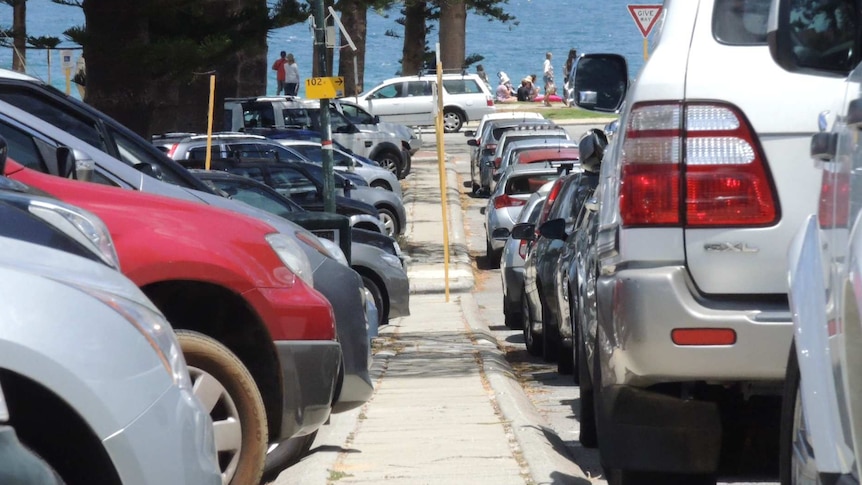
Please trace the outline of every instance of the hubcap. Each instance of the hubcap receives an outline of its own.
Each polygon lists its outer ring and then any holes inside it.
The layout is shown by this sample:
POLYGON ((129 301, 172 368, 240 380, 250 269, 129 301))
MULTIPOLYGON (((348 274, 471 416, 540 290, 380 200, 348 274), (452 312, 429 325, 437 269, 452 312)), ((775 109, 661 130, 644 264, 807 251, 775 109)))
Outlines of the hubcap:
POLYGON ((393 217, 389 214, 385 212, 380 212, 380 217, 383 223, 385 231, 388 236, 395 236, 395 222, 393 217))
POLYGON ((222 384, 212 375, 198 368, 189 366, 189 371, 193 386, 193 392, 210 415, 214 426, 214 436, 219 464, 221 469, 222 483, 229 484, 236 472, 242 448, 242 428, 236 404, 222 384))
POLYGON ((385 157, 377 161, 377 164, 381 167, 387 170, 392 173, 397 175, 398 169, 397 164, 393 158, 385 157))
POLYGON ((791 460, 792 483, 799 485, 816 485, 820 483, 814 458, 814 453, 808 440, 801 400, 799 388, 797 391, 794 409, 791 460))
POLYGON ((444 127, 447 131, 451 132, 456 131, 460 128, 460 118, 457 114, 449 112, 445 114, 444 121, 444 127))

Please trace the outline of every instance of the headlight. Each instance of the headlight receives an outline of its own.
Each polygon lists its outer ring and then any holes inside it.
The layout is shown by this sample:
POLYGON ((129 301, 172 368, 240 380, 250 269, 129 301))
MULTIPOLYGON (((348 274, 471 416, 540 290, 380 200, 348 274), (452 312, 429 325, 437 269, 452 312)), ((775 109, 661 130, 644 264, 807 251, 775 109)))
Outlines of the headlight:
POLYGON ((332 241, 324 238, 318 238, 320 243, 327 251, 326 255, 346 266, 350 266, 345 255, 339 246, 332 241))
POLYGON ((384 262, 393 267, 399 269, 404 269, 401 260, 396 256, 387 253, 383 253, 380 257, 384 262))
POLYGON ((313 277, 311 265, 305 254, 296 242, 287 235, 279 233, 274 233, 266 236, 267 241, 284 265, 309 285, 313 287, 313 277))
POLYGON ((107 227, 99 217, 88 211, 59 201, 44 199, 30 199, 28 207, 28 211, 64 233, 92 251, 106 264, 115 269, 120 270, 119 259, 111 237, 107 227))
POLYGON ((119 313, 137 329, 146 339, 157 354, 174 383, 181 388, 191 390, 192 386, 181 348, 175 336, 173 329, 163 315, 139 303, 107 292, 70 283, 79 289, 96 298, 119 313))

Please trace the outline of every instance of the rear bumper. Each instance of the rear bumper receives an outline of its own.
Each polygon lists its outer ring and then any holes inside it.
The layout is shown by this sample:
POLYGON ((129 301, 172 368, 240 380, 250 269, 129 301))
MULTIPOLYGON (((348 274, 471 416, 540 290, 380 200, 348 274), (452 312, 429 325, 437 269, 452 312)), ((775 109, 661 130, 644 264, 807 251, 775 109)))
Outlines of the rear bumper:
POLYGON ((663 382, 708 381, 712 382, 779 381, 784 379, 787 357, 792 336, 791 316, 787 304, 755 301, 735 302, 714 300, 698 293, 683 266, 619 270, 614 275, 600 277, 597 286, 602 371, 611 384, 623 384, 644 387, 663 382), (737 341, 731 345, 693 346, 676 345, 671 339, 672 331, 678 328, 692 329, 701 328, 733 329, 737 341))
POLYGON ((275 345, 282 372, 283 402, 283 419, 279 437, 270 437, 270 442, 278 442, 292 437, 310 434, 322 426, 329 417, 338 379, 339 370, 341 365, 341 348, 337 341, 276 341, 275 345))

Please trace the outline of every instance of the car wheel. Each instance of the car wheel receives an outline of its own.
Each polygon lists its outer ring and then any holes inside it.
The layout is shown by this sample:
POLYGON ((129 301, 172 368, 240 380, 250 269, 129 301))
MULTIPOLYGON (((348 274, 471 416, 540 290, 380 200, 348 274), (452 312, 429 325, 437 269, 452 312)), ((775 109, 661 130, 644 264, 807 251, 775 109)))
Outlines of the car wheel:
POLYGON ((402 169, 402 164, 403 162, 400 155, 391 150, 384 150, 384 151, 376 155, 375 161, 379 166, 388 170, 394 174, 400 179, 404 177, 401 175, 402 169))
POLYGON ((380 180, 375 180, 369 185, 373 188, 381 189, 384 190, 393 191, 393 188, 387 182, 380 180))
POLYGON ((586 361, 585 342, 584 338, 579 327, 576 327, 573 345, 577 366, 576 373, 578 377, 580 392, 579 407, 580 405, 579 415, 580 429, 579 440, 582 446, 586 448, 596 448, 598 445, 598 438, 595 413, 593 388, 586 361))
POLYGON ((506 326, 511 329, 521 329, 523 322, 523 317, 520 313, 517 304, 513 305, 509 303, 505 295, 504 296, 504 302, 503 306, 504 312, 504 322, 506 326))
POLYGON ((549 324, 550 320, 550 312, 546 310, 547 306, 544 301, 540 298, 543 302, 542 315, 543 330, 542 334, 543 344, 543 359, 547 362, 553 362, 557 360, 559 356, 560 340, 559 328, 549 324))
POLYGON ((524 315, 523 324, 523 329, 525 345, 529 353, 534 356, 538 356, 542 355, 542 342, 541 338, 537 339, 532 328, 532 319, 530 315, 529 306, 526 294, 522 295, 522 315, 524 315))
POLYGON ((813 451, 808 439, 804 417, 800 392, 800 374, 796 355, 795 344, 792 344, 789 355, 784 386, 784 393, 782 402, 779 455, 779 472, 781 484, 820 484, 813 451))
POLYGON ((259 482, 264 467, 268 432, 267 418, 259 390, 252 376, 240 360, 225 346, 209 336, 188 330, 176 330, 176 334, 188 366, 195 394, 209 413, 214 425, 218 457, 224 483, 240 485, 259 482))
POLYGON ((486 239, 486 258, 487 264, 489 269, 497 269, 500 267, 501 253, 493 249, 490 241, 486 239))
POLYGON ((381 290, 375 282, 370 278, 366 276, 362 276, 363 286, 368 289, 372 296, 375 304, 378 310, 378 320, 377 325, 379 327, 388 323, 388 310, 385 306, 381 290))
POLYGON ((471 193, 474 195, 478 195, 481 190, 481 185, 471 181, 471 193))
MULTIPOLYGON (((576 346, 574 345, 575 337, 575 321, 574 312, 570 305, 569 314, 571 315, 566 323, 560 322, 561 325, 565 324, 570 326, 570 335, 572 335, 572 349, 568 349, 561 343, 558 354, 557 363, 557 372, 561 375, 573 375, 574 384, 578 384, 578 377, 575 371, 576 357, 576 346)), ((573 302, 570 296, 569 303, 573 302)))
POLYGON ((391 237, 397 237, 401 232, 401 228, 398 219, 392 210, 386 207, 379 207, 378 210, 385 229, 385 234, 391 237))
POLYGON ((456 133, 460 130, 464 122, 464 117, 457 109, 447 108, 444 112, 443 124, 445 133, 456 133))
POLYGON ((287 468, 297 463, 308 454, 315 439, 318 433, 317 429, 311 434, 304 436, 289 439, 282 442, 266 455, 266 462, 261 482, 266 483, 276 480, 279 474, 287 468))

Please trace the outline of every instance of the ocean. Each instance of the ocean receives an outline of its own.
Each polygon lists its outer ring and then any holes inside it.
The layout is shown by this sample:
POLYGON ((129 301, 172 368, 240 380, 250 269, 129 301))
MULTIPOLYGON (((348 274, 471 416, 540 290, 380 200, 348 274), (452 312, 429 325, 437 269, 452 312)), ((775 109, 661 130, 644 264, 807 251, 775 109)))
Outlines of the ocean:
MULTIPOLYGON (((507 24, 489 20, 471 13, 467 20, 466 55, 478 54, 484 57, 480 62, 487 72, 493 88, 496 84, 498 72, 503 71, 517 84, 519 79, 535 72, 540 80, 545 53, 552 52, 556 81, 561 84, 564 65, 569 49, 576 48, 579 53, 611 52, 624 55, 628 61, 630 77, 635 77, 644 63, 643 36, 627 8, 631 4, 660 4, 662 1, 612 0, 510 0, 503 8, 517 19, 507 24)), ((367 47, 364 88, 370 89, 383 80, 399 75, 402 39, 386 35, 387 30, 402 34, 404 29, 395 21, 400 15, 397 8, 386 12, 369 11, 367 47)), ((80 8, 55 4, 49 0, 27 0, 27 27, 29 36, 55 36, 63 38, 62 32, 71 26, 84 24, 83 12, 80 8)), ((295 54, 302 78, 310 75, 313 35, 307 22, 272 31, 268 37, 270 61, 275 60, 281 49, 295 54)), ((29 74, 47 81, 63 91, 66 85, 59 51, 52 51, 49 71, 47 51, 29 50, 27 56, 29 74)), ((11 28, 12 8, 0 2, 0 27, 11 28)), ((1 48, 0 53, 0 67, 11 69, 12 48, 1 48)), ((269 69, 267 94, 275 94, 275 72, 269 69)), ((436 28, 427 40, 432 51, 438 39, 436 28)), ((79 49, 71 52, 75 61, 80 54, 79 49)), ((78 96, 74 85, 70 94, 78 96)), ((468 72, 476 72, 474 63, 468 72)), ((73 45, 64 42, 60 47, 73 45)))

